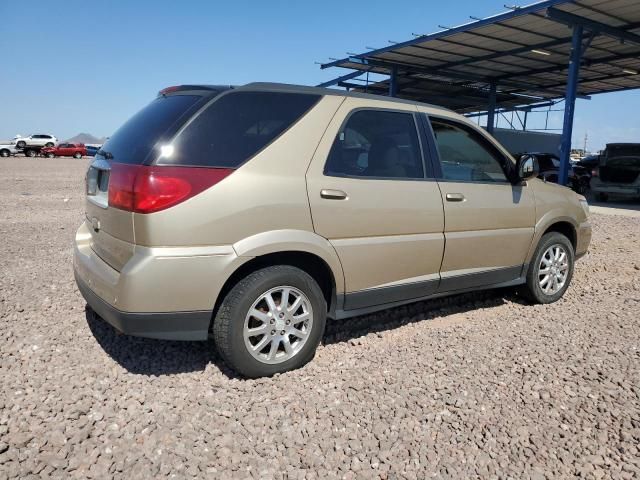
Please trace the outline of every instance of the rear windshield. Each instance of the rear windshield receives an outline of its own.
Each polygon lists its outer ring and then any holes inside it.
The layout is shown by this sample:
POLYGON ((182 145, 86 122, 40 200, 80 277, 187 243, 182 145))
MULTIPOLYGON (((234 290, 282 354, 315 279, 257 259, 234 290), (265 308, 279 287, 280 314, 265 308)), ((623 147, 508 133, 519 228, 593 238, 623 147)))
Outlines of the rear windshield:
POLYGON ((159 164, 236 168, 267 146, 299 119, 319 100, 320 96, 316 95, 276 92, 246 92, 238 91, 221 96, 213 102, 200 114, 177 136, 168 152, 158 159, 159 164))
POLYGON ((178 120, 203 97, 196 95, 171 95, 169 96, 160 96, 132 117, 113 134, 102 147, 97 156, 101 156, 114 162, 132 164, 142 164, 158 142, 162 141, 165 135, 173 133, 170 129, 175 124, 179 125, 178 120))
POLYGON ((607 157, 611 158, 618 157, 627 157, 631 156, 638 157, 640 156, 640 144, 631 144, 629 145, 607 145, 606 152, 607 157))

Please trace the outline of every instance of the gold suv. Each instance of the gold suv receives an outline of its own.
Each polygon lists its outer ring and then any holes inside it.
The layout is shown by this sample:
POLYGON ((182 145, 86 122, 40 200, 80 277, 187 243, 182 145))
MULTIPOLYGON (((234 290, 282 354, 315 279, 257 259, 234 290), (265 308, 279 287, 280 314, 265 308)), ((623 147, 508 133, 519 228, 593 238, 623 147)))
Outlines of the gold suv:
POLYGON ((388 98, 298 86, 256 83, 236 88, 191 85, 168 88, 120 128, 98 152, 86 175, 86 218, 75 238, 74 269, 78 287, 92 309, 117 329, 129 335, 178 340, 206 340, 211 334, 222 357, 233 369, 250 378, 296 369, 311 360, 323 334, 326 318, 341 319, 441 295, 516 285, 534 302, 551 303, 561 298, 571 282, 575 259, 586 253, 591 235, 587 202, 569 189, 538 180, 536 160, 528 156, 515 161, 492 137, 460 115, 434 106, 388 98))

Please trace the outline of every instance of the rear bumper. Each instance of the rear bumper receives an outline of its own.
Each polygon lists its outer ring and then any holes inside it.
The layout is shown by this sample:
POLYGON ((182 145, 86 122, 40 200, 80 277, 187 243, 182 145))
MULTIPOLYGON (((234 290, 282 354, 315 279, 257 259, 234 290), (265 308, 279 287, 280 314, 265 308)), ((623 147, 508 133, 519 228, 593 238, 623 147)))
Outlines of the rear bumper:
POLYGON ((224 284, 234 270, 248 258, 238 257, 232 247, 170 247, 154 248, 135 245, 132 249, 133 254, 118 272, 96 254, 91 245, 92 239, 85 222, 77 232, 74 244, 74 273, 79 290, 94 311, 117 329, 127 334, 145 337, 178 340, 206 340, 214 305, 224 284))
POLYGON ((604 183, 600 181, 594 181, 593 178, 590 186, 593 193, 603 193, 623 196, 636 197, 640 196, 640 184, 636 183, 626 184, 620 184, 604 183))
POLYGON ((119 311, 96 295, 82 279, 76 273, 75 277, 78 288, 90 307, 105 321, 124 334, 143 337, 170 340, 185 340, 190 341, 208 339, 208 328, 210 323, 212 312, 208 311, 157 313, 135 313, 119 311))

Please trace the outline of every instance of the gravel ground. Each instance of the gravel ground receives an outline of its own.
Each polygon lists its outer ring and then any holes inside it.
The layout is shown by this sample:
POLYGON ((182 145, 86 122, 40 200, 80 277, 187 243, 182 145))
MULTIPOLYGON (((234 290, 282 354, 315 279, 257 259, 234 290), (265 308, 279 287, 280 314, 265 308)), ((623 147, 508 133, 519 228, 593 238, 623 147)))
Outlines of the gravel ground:
POLYGON ((87 160, 0 159, 0 478, 30 477, 85 478, 148 478, 161 476, 227 478, 534 478, 637 478, 640 474, 640 218, 593 215, 594 239, 589 255, 578 263, 574 282, 563 300, 551 306, 526 306, 510 291, 494 291, 422 303, 330 325, 314 361, 301 370, 272 378, 247 381, 235 377, 220 361, 211 343, 182 343, 137 339, 119 335, 109 326, 89 316, 73 281, 71 241, 83 213, 82 182, 87 160))

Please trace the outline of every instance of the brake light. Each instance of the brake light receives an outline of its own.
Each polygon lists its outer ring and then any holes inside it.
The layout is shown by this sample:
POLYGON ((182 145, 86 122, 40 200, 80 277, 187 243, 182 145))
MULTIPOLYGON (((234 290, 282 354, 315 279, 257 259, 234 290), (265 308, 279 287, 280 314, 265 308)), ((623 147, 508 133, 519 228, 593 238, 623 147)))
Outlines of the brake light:
POLYGON ((599 176, 599 172, 598 168, 593 168, 591 172, 592 177, 597 177, 599 176))
POLYGON ((170 86, 160 90, 158 95, 164 95, 180 90, 180 86, 170 86))
POLYGON ((157 212, 176 205, 198 194, 217 183, 233 172, 234 169, 189 167, 157 166, 144 166, 113 163, 109 177, 108 202, 110 207, 145 214, 157 212))

